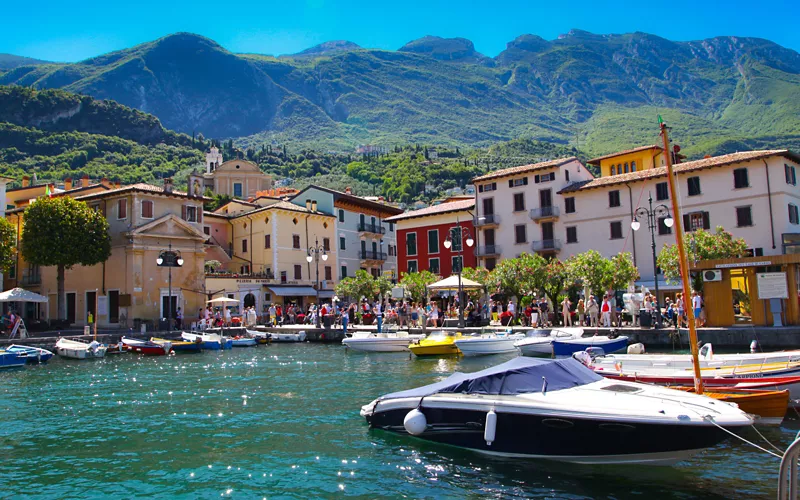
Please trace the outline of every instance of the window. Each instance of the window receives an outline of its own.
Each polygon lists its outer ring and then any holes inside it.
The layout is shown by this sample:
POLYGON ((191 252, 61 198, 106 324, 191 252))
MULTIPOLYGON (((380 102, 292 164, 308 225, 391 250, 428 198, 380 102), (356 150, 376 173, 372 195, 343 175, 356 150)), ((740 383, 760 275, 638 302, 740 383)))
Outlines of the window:
POLYGON ((452 247, 451 245, 451 251, 458 252, 462 250, 462 244, 463 240, 460 227, 457 226, 450 229, 452 247))
POLYGON ((513 195, 514 211, 517 212, 525 211, 525 204, 524 193, 516 193, 513 195))
POLYGON ((526 225, 522 224, 515 226, 515 244, 527 243, 527 236, 526 225))
POLYGON ((388 222, 389 232, 394 232, 394 223, 392 222, 388 222))
POLYGON ((141 217, 147 219, 153 219, 154 206, 152 201, 148 200, 143 200, 141 204, 141 217))
POLYGON ((267 234, 266 236, 265 234, 265 240, 264 247, 266 249, 270 249, 271 247, 271 234, 267 234))
POLYGON ((610 239, 623 239, 622 226, 622 222, 620 221, 610 222, 610 239))
POLYGON ((339 209, 338 212, 338 218, 339 222, 344 222, 345 213, 343 209, 339 209))
POLYGON ((656 185, 656 201, 663 201, 669 199, 669 191, 667 182, 661 182, 656 185))
POLYGON ((248 251, 248 240, 243 238, 241 246, 242 250, 242 253, 247 253, 248 251))
POLYGON ((193 206, 184 206, 183 208, 184 216, 184 220, 191 222, 197 222, 197 207, 193 206))
POLYGON ((576 209, 575 206, 575 198, 573 197, 567 197, 569 198, 565 198, 565 212, 568 213, 575 213, 576 209))
POLYGON ((739 168, 733 170, 734 178, 734 185, 735 189, 737 189, 749 187, 748 171, 747 168, 739 168))
POLYGON ((122 220, 127 218, 127 199, 118 199, 118 219, 122 220))
POLYGON ((325 266, 324 271, 324 279, 328 281, 332 281, 332 267, 330 266, 325 266))
POLYGON ((569 243, 577 243, 577 228, 573 226, 574 227, 567 227, 566 230, 566 242, 569 243))
POLYGON ((509 182, 509 186, 510 188, 517 187, 525 185, 528 185, 528 180, 527 176, 522 178, 514 179, 510 179, 509 182))
POLYGON ((407 255, 417 255, 417 249, 416 234, 415 232, 411 232, 406 234, 407 255))
POLYGON ((624 165, 624 173, 629 173, 629 164, 626 162, 624 165))
POLYGON ((297 280, 301 280, 302 278, 302 266, 299 264, 295 264, 294 267, 294 279, 297 280))
POLYGON ((568 170, 564 170, 565 176, 565 181, 568 182, 570 181, 569 171, 568 170))
POLYGON ((798 211, 798 206, 794 204, 788 204, 789 214, 789 222, 795 225, 800 224, 800 219, 798 211))
POLYGON ((346 241, 345 237, 341 236, 339 239, 339 249, 342 250, 346 250, 346 241))
POLYGON ((695 213, 684 214, 683 217, 684 231, 694 231, 698 229, 710 229, 710 218, 708 212, 693 212, 695 213))
POLYGON ((208 226, 204 226, 203 229, 204 234, 210 236, 211 232, 210 229, 212 229, 208 226))
POLYGON ((791 165, 785 164, 785 171, 786 183, 790 185, 796 185, 796 171, 795 167, 791 165))
POLYGON ((241 199, 243 195, 243 191, 242 184, 240 183, 234 183, 233 188, 233 194, 234 198, 238 198, 241 199))
POLYGON ((658 234, 661 235, 667 235, 672 234, 672 228, 667 226, 666 225, 664 221, 666 220, 666 217, 659 217, 658 220, 658 234))
POLYGON ((348 275, 347 267, 346 265, 342 265, 340 271, 340 279, 343 279, 347 277, 348 275))
POLYGON ((611 165, 610 170, 610 175, 612 175, 612 176, 616 174, 615 165, 611 165))
POLYGON ((434 254, 439 252, 439 234, 438 230, 429 230, 427 234, 428 236, 428 253, 434 254))
POLYGON ((432 258, 430 259, 429 260, 429 271, 434 274, 440 274, 440 259, 438 258, 432 258))
POLYGON ((694 177, 689 177, 687 180, 688 196, 696 196, 701 194, 700 183, 700 178, 696 176, 694 177))
POLYGON ((407 262, 408 268, 408 272, 410 273, 414 273, 418 272, 417 260, 410 260, 407 262))
POLYGON ((555 180, 555 172, 548 173, 550 174, 536 175, 534 178, 534 182, 537 183, 541 183, 553 181, 555 180))
POLYGON ((460 256, 453 256, 452 259, 452 272, 456 273, 461 272, 462 268, 463 261, 463 257, 459 255, 460 256))
POLYGON ((280 279, 281 283, 286 283, 287 281, 287 271, 280 271, 280 279))
POLYGON ((330 252, 331 251, 330 242, 330 238, 325 237, 324 239, 323 237, 323 248, 326 252, 330 252))
POLYGON ((487 183, 489 184, 479 185, 478 188, 479 192, 488 192, 497 190, 496 183, 487 183))
POLYGON ((614 190, 609 192, 609 207, 617 207, 621 206, 620 197, 620 193, 618 190, 614 190))
POLYGON ((292 249, 299 249, 301 248, 300 243, 300 235, 294 234, 292 237, 293 245, 292 249))
POLYGON ((630 165, 630 171, 632 172, 636 172, 636 162, 634 161, 632 161, 630 165))
POLYGON ((485 266, 487 270, 492 271, 496 266, 496 259, 494 258, 487 258, 485 262, 485 266))
POLYGON ((751 206, 745 206, 743 207, 736 207, 736 211, 737 227, 745 227, 753 225, 752 220, 751 206))

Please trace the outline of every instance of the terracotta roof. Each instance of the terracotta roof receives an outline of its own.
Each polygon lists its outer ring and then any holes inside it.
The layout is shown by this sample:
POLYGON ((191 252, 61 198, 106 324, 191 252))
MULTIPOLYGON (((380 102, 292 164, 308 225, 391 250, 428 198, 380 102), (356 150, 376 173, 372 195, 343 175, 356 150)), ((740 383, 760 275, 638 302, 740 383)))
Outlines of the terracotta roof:
POLYGON ((232 219, 243 217, 269 210, 276 209, 280 209, 323 216, 328 217, 335 217, 332 215, 317 211, 311 211, 306 208, 287 201, 279 201, 279 202, 263 207, 247 212, 229 215, 228 217, 232 219))
POLYGON ((293 199, 298 197, 307 190, 313 188, 333 194, 335 198, 346 200, 354 204, 390 213, 397 215, 403 213, 403 210, 397 207, 383 203, 373 201, 357 196, 317 185, 311 184, 291 197, 293 199))
MULTIPOLYGON (((105 192, 97 193, 93 193, 75 198, 82 200, 98 197, 103 197, 128 192, 142 192, 155 194, 159 194, 167 196, 184 197, 189 197, 187 193, 185 192, 174 190, 170 192, 165 192, 163 186, 159 186, 143 183, 138 183, 111 189, 105 192)), ((191 197, 192 199, 205 200, 210 200, 210 198, 202 197, 191 197)))
POLYGON ((470 183, 479 182, 497 178, 515 175, 523 173, 547 169, 560 166, 573 161, 577 161, 577 158, 573 156, 572 157, 562 158, 538 163, 519 166, 493 171, 487 174, 473 178, 470 183))
POLYGON ((466 211, 475 207, 475 198, 470 199, 443 203, 417 210, 411 211, 385 219, 386 222, 394 222, 407 219, 436 215, 460 211, 466 211))
MULTIPOLYGON (((697 160, 678 164, 673 167, 676 173, 683 173, 692 172, 714 167, 719 167, 741 162, 761 159, 776 156, 784 156, 800 163, 800 156, 785 149, 781 150, 769 150, 740 152, 697 160)), ((569 193, 607 186, 627 183, 662 177, 666 177, 666 167, 659 167, 625 174, 621 174, 597 178, 593 180, 573 183, 563 189, 558 193, 569 193)))
POLYGON ((601 160, 636 152, 654 149, 662 150, 661 146, 655 145, 646 145, 627 150, 617 152, 605 155, 595 158, 588 160, 588 164, 599 164, 601 160))

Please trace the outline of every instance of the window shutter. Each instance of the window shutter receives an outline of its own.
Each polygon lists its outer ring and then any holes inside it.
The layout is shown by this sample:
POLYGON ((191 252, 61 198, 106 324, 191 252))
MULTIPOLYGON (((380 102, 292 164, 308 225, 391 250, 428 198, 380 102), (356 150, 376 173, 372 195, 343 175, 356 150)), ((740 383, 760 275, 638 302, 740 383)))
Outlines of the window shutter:
POLYGON ((188 219, 187 218, 187 207, 184 205, 182 205, 181 208, 181 218, 184 220, 188 219))
POLYGON ((513 188, 514 187, 513 183, 514 183, 513 179, 509 179, 508 184, 509 182, 509 188, 513 188))
POLYGON ((709 212, 702 212, 703 224, 703 229, 708 230, 710 229, 710 223, 709 212))
POLYGON ((534 181, 535 183, 539 183, 540 181, 540 177, 539 175, 535 175, 534 177, 534 181))
POLYGON ((494 181, 492 184, 492 189, 494 192, 497 188, 497 185, 494 181))
POLYGON ((484 186, 483 185, 479 185, 478 188, 478 192, 483 192, 484 188, 483 190, 484 186))
POLYGON ((528 185, 528 178, 527 176, 523 178, 523 185, 528 185))
POLYGON ((197 208, 198 216, 197 214, 197 219, 198 223, 202 223, 203 221, 203 207, 202 205, 197 208))
POLYGON ((686 232, 691 231, 690 220, 690 216, 687 214, 683 214, 683 228, 684 232, 686 232))

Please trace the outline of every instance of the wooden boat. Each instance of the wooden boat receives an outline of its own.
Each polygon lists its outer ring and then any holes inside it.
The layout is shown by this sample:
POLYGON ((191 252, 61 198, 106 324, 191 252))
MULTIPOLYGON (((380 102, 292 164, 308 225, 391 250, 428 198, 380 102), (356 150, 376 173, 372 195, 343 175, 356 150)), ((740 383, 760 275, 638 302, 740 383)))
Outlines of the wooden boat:
MULTIPOLYGON (((754 424, 769 426, 778 426, 782 423, 787 411, 789 399, 789 390, 774 391, 776 390, 748 389, 732 387, 715 387, 709 391, 705 391, 702 395, 721 401, 737 404, 742 411, 758 417, 754 424)), ((667 386, 673 389, 689 392, 694 392, 694 387, 676 386, 667 386)))
POLYGON ((202 341, 193 341, 193 342, 182 340, 169 340, 155 337, 151 337, 150 341, 156 343, 161 344, 170 343, 173 351, 176 352, 202 352, 202 341))
POLYGON ((415 356, 421 356, 459 355, 461 352, 455 344, 455 340, 460 339, 463 335, 459 332, 452 332, 439 331, 431 333, 428 337, 420 340, 417 344, 412 343, 408 347, 415 356))
POLYGON ((104 357, 108 347, 96 341, 89 343, 61 338, 56 342, 56 353, 60 356, 73 359, 95 359, 104 357))
POLYGON ((53 357, 54 353, 48 350, 36 347, 19 345, 14 344, 14 345, 9 346, 4 350, 11 352, 16 352, 26 355, 26 363, 33 364, 44 363, 53 357))
POLYGON ((22 367, 26 364, 27 360, 27 354, 19 352, 4 350, 0 350, 0 369, 22 367))
MULTIPOLYGON (((800 362, 800 350, 753 353, 725 354, 715 354, 711 343, 706 343, 699 350, 699 364, 701 368, 709 368, 764 364, 800 362)), ((625 366, 629 370, 648 369, 652 368, 659 369, 692 369, 693 360, 691 354, 610 354, 605 356, 595 358, 593 363, 597 366, 612 366, 618 364, 625 366)))
POLYGON ((106 353, 107 355, 116 354, 123 354, 128 352, 124 347, 123 342, 119 342, 114 344, 108 344, 106 353))
POLYGON ((147 340, 135 339, 126 337, 122 337, 121 341, 125 349, 130 352, 154 356, 168 355, 172 348, 171 342, 165 341, 162 343, 158 343, 147 340))

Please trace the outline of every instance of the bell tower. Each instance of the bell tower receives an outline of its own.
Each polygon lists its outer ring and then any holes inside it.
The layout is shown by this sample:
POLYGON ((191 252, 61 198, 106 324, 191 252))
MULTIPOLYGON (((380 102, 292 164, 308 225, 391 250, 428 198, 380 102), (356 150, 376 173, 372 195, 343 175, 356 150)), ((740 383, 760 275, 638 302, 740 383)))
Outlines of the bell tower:
POLYGON ((209 151, 206 155, 206 173, 212 173, 223 161, 222 155, 216 147, 212 146, 209 151))

